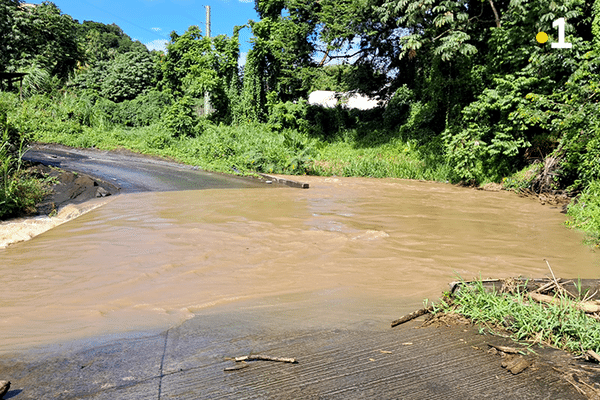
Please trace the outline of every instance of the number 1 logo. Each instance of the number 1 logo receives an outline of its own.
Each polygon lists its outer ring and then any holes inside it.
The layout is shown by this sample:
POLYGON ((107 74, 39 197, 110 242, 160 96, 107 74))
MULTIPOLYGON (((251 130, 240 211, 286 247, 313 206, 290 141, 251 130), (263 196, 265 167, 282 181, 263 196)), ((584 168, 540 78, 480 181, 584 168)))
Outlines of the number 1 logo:
MULTIPOLYGON (((572 43, 565 42, 565 18, 559 18, 553 22, 553 27, 558 27, 558 43, 552 43, 551 46, 553 48, 572 48, 572 43)), ((536 40, 540 43, 544 43, 548 41, 548 35, 544 32, 539 32, 536 36, 536 40)))
POLYGON ((553 22, 553 27, 558 27, 558 42, 556 43, 552 43, 551 46, 553 48, 572 48, 572 43, 566 43, 565 40, 565 19, 563 18, 559 18, 553 22))

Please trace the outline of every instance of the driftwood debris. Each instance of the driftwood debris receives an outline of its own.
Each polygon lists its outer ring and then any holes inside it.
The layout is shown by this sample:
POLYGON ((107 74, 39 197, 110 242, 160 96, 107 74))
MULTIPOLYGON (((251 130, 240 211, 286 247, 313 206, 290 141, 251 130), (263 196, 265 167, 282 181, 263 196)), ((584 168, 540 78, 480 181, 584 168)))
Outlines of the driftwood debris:
POLYGON ((588 360, 593 360, 598 363, 600 363, 600 355, 595 352, 596 351, 591 350, 587 350, 586 354, 585 355, 588 360))
POLYGON ((433 306, 428 306, 430 307, 423 308, 406 315, 392 322, 391 325, 392 328, 399 325, 407 322, 425 314, 429 313, 433 310, 433 306))
POLYGON ((243 363, 230 367, 225 368, 224 371, 228 372, 243 369, 249 366, 250 365, 246 363, 243 363))
MULTIPOLYGON (((541 303, 556 304, 560 304, 563 300, 559 298, 552 296, 536 293, 529 293, 530 297, 534 300, 541 303)), ((587 313, 595 313, 600 312, 600 305, 595 302, 588 301, 584 302, 577 302, 575 305, 576 308, 587 313)))
POLYGON ((507 369, 514 375, 518 374, 520 373, 531 365, 531 362, 523 357, 522 355, 514 355, 508 356, 502 361, 502 367, 507 369))

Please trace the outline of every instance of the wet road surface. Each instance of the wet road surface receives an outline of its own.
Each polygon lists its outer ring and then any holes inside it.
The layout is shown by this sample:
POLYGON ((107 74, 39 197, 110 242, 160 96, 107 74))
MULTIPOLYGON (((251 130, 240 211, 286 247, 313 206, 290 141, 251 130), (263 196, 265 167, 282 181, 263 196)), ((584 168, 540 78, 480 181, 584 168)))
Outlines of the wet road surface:
POLYGON ((118 187, 124 193, 153 191, 194 190, 202 189, 266 187, 265 182, 255 179, 202 171, 197 168, 160 159, 128 152, 105 151, 90 149, 74 149, 56 145, 34 145, 24 154, 23 159, 28 161, 37 162, 67 170, 81 172, 103 180, 118 187))
POLYGON ((553 367, 557 358, 566 357, 561 351, 548 358, 538 349, 538 355, 528 357, 534 364, 517 376, 501 367, 501 357, 488 352, 489 344, 514 346, 514 342, 494 336, 478 335, 476 328, 463 326, 417 328, 421 323, 413 321, 395 328, 374 330, 360 329, 315 330, 303 321, 265 332, 260 321, 267 319, 286 321, 286 316, 276 310, 265 311, 239 308, 199 316, 165 332, 144 337, 115 341, 95 347, 68 352, 45 359, 0 359, 0 376, 9 377, 13 383, 11 391, 5 398, 26 399, 285 399, 544 399, 585 399, 553 367), (234 371, 224 371, 236 363, 228 359, 250 354, 297 358, 297 364, 262 361, 249 362, 246 368, 234 371))

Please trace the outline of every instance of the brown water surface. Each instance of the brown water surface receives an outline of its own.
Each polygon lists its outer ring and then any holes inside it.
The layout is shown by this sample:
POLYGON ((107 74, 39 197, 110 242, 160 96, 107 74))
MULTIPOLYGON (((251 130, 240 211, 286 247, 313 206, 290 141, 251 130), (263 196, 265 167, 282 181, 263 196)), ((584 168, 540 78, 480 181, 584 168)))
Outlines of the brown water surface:
POLYGON ((254 304, 261 307, 287 307, 291 316, 314 321, 315 326, 330 327, 370 321, 385 327, 393 319, 420 306, 424 298, 435 299, 456 278, 525 276, 540 277, 549 273, 544 259, 549 259, 556 275, 566 277, 596 278, 600 257, 582 244, 582 235, 563 226, 565 216, 557 210, 505 192, 484 192, 441 184, 387 179, 302 177, 311 184, 311 189, 224 189, 120 195, 103 206, 32 239, 0 250, 0 352, 10 352, 79 338, 168 327, 221 304, 254 304))

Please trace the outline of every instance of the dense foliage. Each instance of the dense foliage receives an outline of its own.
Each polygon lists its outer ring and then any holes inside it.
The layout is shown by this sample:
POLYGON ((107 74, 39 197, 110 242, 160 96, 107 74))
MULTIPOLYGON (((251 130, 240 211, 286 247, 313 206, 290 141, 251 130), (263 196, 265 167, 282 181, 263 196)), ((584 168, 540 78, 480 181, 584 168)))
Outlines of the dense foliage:
POLYGON ((24 101, 7 112, 7 119, 20 135, 83 146, 128 146, 141 151, 165 154, 209 168, 232 171, 263 171, 424 178, 479 184, 494 181, 537 190, 585 193, 586 207, 571 206, 575 226, 591 227, 591 198, 600 180, 600 121, 598 103, 600 56, 600 1, 558 0, 549 3, 541 0, 255 0, 259 20, 233 29, 232 36, 206 37, 196 25, 181 34, 173 32, 166 52, 149 52, 141 43, 132 41, 118 26, 86 21, 79 24, 48 1, 32 8, 17 0, 4 0, 0 7, 0 71, 27 72, 23 89, 24 101), (349 109, 342 105, 329 109, 307 104, 306 98, 313 90, 356 91, 381 100, 381 108, 367 111, 349 109), (252 30, 252 47, 243 66, 238 65, 240 28, 252 30), (559 40, 555 20, 565 18, 565 40, 573 48, 551 48, 559 40), (550 36, 548 43, 538 43, 535 35, 542 30, 550 36), (534 179, 524 170, 544 175, 544 179, 534 179), (261 138, 252 138, 240 132, 251 132, 261 138))

